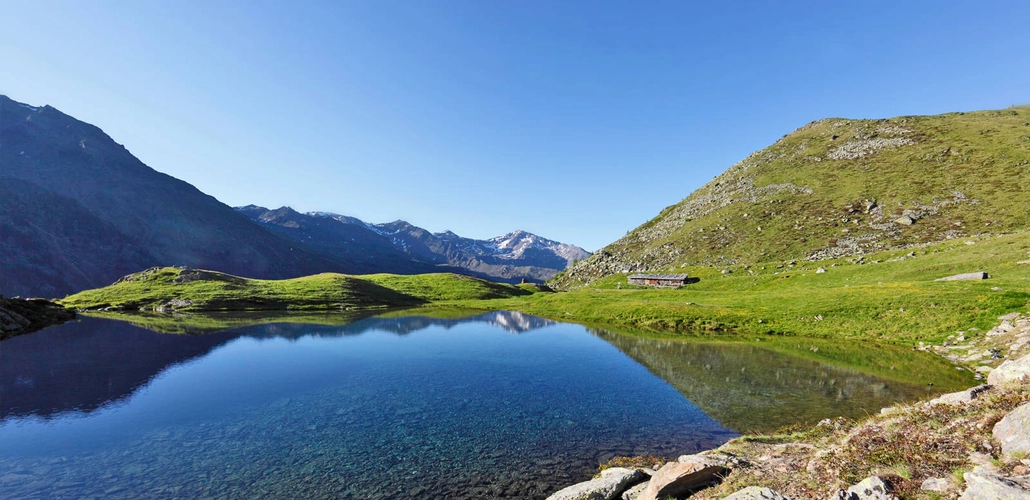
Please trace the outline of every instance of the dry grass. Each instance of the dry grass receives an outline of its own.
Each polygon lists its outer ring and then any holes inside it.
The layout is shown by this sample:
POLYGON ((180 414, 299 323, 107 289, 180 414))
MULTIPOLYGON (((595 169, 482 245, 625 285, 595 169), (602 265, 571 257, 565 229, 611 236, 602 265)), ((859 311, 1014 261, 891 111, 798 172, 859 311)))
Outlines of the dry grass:
POLYGON ((999 457, 1000 447, 991 434, 992 427, 1009 411, 1030 400, 1030 387, 1024 385, 990 391, 967 405, 950 405, 921 403, 900 406, 888 414, 875 416, 861 423, 846 420, 826 421, 813 428, 799 432, 795 430, 767 435, 744 436, 728 443, 722 449, 739 457, 743 463, 718 486, 701 492, 691 498, 716 499, 750 485, 766 486, 796 499, 827 498, 839 488, 846 488, 872 475, 878 475, 890 484, 900 498, 926 499, 956 497, 961 488, 962 473, 986 462, 1004 471, 1019 463, 999 457), (919 486, 927 478, 949 478, 953 486, 951 495, 922 491, 919 486))
POLYGON ((639 455, 631 457, 614 457, 607 462, 599 466, 598 473, 610 468, 619 467, 634 469, 651 469, 656 470, 671 459, 663 457, 659 457, 652 455, 643 456, 639 455))

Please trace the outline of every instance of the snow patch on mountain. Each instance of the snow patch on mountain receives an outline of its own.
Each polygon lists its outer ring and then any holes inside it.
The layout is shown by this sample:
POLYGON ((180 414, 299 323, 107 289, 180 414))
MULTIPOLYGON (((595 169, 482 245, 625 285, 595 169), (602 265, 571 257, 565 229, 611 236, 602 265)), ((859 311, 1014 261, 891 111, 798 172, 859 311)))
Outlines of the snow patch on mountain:
POLYGON ((497 250, 498 256, 504 258, 519 259, 530 249, 546 251, 554 254, 564 259, 570 264, 575 261, 586 257, 590 254, 579 247, 547 239, 525 231, 518 230, 486 241, 497 250))

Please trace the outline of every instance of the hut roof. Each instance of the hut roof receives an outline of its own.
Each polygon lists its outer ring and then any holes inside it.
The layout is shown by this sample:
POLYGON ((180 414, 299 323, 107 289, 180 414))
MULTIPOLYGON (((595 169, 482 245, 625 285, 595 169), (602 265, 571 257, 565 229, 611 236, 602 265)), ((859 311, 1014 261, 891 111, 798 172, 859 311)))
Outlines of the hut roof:
POLYGON ((671 280, 684 280, 689 276, 686 274, 634 274, 627 277, 633 279, 648 279, 671 280))

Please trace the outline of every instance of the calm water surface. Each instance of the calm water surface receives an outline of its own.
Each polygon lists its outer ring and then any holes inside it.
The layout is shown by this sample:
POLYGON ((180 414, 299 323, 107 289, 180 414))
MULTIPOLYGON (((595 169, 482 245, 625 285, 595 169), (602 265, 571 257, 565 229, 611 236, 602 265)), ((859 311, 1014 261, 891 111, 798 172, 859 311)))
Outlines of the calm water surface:
POLYGON ((590 477, 599 463, 617 455, 676 455, 719 446, 746 424, 738 412, 750 404, 759 420, 783 412, 782 405, 815 407, 814 414, 877 410, 892 401, 925 395, 926 388, 873 379, 867 375, 753 350, 683 348, 687 344, 640 340, 503 311, 459 320, 436 320, 423 317, 365 319, 345 326, 270 324, 201 335, 174 335, 151 332, 123 322, 89 318, 0 343, 0 498, 485 498, 542 498, 565 485, 590 477), (740 363, 769 368, 755 377, 791 379, 789 383, 762 382, 746 390, 747 380, 729 380, 740 373, 740 363), (814 397, 786 397, 807 387, 830 387, 814 397))

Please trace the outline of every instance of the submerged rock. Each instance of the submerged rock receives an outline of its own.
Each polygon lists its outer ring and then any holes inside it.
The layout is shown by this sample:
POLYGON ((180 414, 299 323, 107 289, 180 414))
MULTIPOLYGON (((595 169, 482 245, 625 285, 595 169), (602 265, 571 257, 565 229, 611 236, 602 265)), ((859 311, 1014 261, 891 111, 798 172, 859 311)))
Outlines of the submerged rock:
POLYGON ((611 500, 615 499, 628 487, 640 482, 646 477, 644 473, 638 470, 616 467, 602 471, 601 476, 597 478, 567 487, 549 496, 546 500, 611 500))

